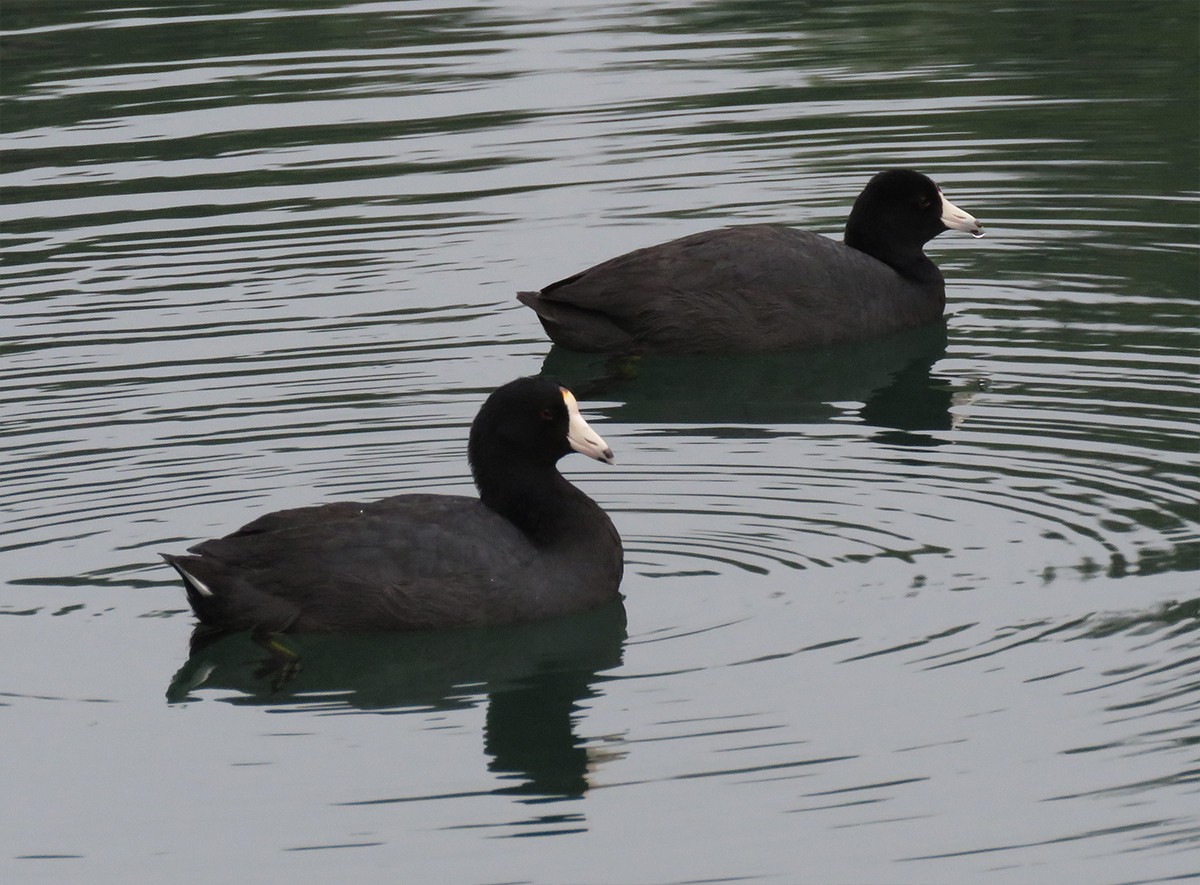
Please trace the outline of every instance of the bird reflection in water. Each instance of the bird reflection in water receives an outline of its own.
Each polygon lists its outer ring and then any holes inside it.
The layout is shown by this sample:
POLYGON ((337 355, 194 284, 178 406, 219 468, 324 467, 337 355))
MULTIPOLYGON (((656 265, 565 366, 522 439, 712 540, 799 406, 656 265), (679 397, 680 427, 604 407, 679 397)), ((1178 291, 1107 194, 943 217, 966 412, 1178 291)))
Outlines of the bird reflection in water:
POLYGON ((595 753, 575 731, 581 703, 594 696, 604 673, 621 665, 626 634, 626 614, 620 601, 585 613, 519 626, 354 635, 314 635, 296 634, 253 637, 243 632, 208 641, 198 634, 190 656, 171 681, 166 698, 173 703, 196 701, 212 689, 238 692, 221 700, 237 705, 327 705, 383 713, 468 709, 486 696, 487 710, 483 747, 490 772, 514 781, 496 792, 520 795, 535 801, 579 797, 588 790, 588 770, 600 758, 616 756, 614 752, 595 753))
POLYGON ((544 361, 541 372, 557 377, 586 399, 615 399, 619 404, 604 411, 611 421, 642 424, 711 425, 719 435, 749 432, 744 425, 760 425, 766 434, 778 426, 849 420, 880 429, 877 438, 886 444, 918 446, 938 445, 945 441, 930 432, 951 430, 956 422, 950 408, 971 396, 971 390, 934 370, 947 351, 947 331, 944 322, 878 340, 803 351, 738 355, 597 357, 552 347, 544 361))

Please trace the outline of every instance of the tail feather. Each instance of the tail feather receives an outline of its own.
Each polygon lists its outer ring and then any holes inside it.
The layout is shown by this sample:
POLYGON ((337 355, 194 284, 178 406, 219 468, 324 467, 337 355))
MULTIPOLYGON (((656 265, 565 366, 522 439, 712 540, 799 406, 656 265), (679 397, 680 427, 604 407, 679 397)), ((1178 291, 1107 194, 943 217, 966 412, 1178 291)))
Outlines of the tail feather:
POLYGON ((635 343, 633 337, 621 328, 608 316, 598 311, 579 307, 565 302, 543 297, 540 292, 518 292, 517 297, 520 302, 535 311, 544 329, 553 342, 568 349, 586 352, 604 352, 625 351, 631 349, 635 343))
POLYGON ((197 575, 194 569, 189 569, 188 565, 199 560, 195 557, 160 553, 159 555, 177 572, 183 581, 189 604, 196 615, 202 623, 211 624, 219 622, 219 615, 215 608, 219 598, 209 583, 197 575))
POLYGON ((301 614, 300 609, 294 600, 271 593, 269 589, 258 586, 237 568, 230 569, 229 564, 200 555, 159 554, 182 578, 190 606, 203 627, 216 631, 262 630, 274 632, 286 632, 295 628, 301 614))

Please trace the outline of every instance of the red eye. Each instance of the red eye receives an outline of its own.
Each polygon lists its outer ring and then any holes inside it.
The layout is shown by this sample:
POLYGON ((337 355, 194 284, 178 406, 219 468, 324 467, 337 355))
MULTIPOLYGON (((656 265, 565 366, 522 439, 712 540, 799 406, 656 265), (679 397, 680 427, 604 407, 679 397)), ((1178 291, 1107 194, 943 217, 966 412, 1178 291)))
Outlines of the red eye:
POLYGON ((543 409, 539 412, 539 416, 542 421, 548 423, 553 422, 554 416, 551 410, 547 408, 548 409, 543 409))

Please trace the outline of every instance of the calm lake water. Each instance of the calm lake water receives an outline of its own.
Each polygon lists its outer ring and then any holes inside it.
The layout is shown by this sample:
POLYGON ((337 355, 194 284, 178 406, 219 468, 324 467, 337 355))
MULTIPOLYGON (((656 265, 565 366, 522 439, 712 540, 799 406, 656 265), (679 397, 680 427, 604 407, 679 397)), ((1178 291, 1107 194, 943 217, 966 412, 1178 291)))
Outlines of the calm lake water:
POLYGON ((0 878, 7 883, 685 883, 1167 882, 1200 871, 1200 532, 1196 384, 1200 225, 1200 8, 1189 2, 484 2, 104 3, 4 0, 0 500, 4 523, 0 608, 0 878), (616 450, 616 467, 567 458, 563 470, 611 513, 626 542, 625 609, 511 630, 293 641, 301 671, 287 680, 246 637, 233 637, 189 660, 190 617, 180 585, 157 557, 281 507, 418 490, 472 493, 464 455, 468 423, 492 387, 544 369, 575 385, 590 421, 616 450), (985 240, 945 233, 928 248, 949 279, 947 326, 865 346, 754 358, 647 359, 619 366, 554 350, 515 295, 633 247, 732 222, 778 221, 838 236, 852 200, 875 170, 920 168, 988 227, 985 240))

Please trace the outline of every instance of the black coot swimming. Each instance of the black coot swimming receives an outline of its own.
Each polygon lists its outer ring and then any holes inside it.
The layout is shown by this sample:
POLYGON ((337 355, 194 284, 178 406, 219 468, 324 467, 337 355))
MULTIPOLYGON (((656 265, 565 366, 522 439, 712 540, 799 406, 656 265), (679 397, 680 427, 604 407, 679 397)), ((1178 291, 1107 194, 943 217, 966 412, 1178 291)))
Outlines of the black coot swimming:
POLYGON ((702 232, 619 256, 534 292, 518 292, 518 298, 535 311, 551 340, 566 348, 583 352, 680 353, 748 353, 795 349, 877 338, 905 329, 935 323, 945 312, 945 282, 939 269, 923 252, 924 244, 948 228, 983 236, 983 228, 976 219, 949 202, 930 178, 910 170, 888 170, 875 175, 853 204, 842 243, 813 233, 773 224, 742 225, 702 232))
POLYGON ((480 498, 426 494, 405 494, 367 503, 341 502, 269 513, 227 536, 197 544, 185 555, 163 555, 183 579, 189 601, 203 628, 215 632, 251 630, 261 632, 355 632, 493 625, 526 622, 587 610, 618 599, 623 567, 621 540, 610 519, 599 506, 560 475, 555 463, 572 450, 612 464, 612 451, 582 418, 571 392, 544 378, 522 378, 498 388, 485 401, 471 427, 467 452, 480 498))

